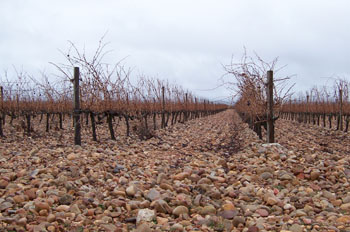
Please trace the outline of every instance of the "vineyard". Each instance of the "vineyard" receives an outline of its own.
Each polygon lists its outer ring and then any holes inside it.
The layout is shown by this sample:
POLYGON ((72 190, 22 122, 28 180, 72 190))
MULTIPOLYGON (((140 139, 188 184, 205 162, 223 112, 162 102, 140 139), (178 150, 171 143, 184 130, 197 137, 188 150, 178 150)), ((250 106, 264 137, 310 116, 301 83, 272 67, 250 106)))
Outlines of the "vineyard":
POLYGON ((28 136, 48 132, 52 129, 61 130, 75 128, 74 143, 81 145, 81 127, 90 127, 90 133, 93 140, 97 141, 97 126, 103 124, 108 126, 110 139, 116 140, 115 127, 121 124, 125 124, 125 129, 117 133, 129 136, 134 132, 141 138, 149 138, 154 130, 172 125, 179 122, 183 123, 189 120, 217 113, 227 109, 228 105, 209 102, 208 100, 194 96, 191 92, 184 90, 181 86, 170 83, 164 80, 140 76, 132 83, 129 70, 119 63, 112 67, 102 62, 104 45, 101 43, 92 59, 88 60, 85 55, 80 53, 72 43, 75 54, 65 54, 70 65, 54 65, 62 74, 58 80, 42 73, 42 78, 35 78, 23 72, 18 72, 16 77, 8 78, 6 73, 0 84, 1 88, 0 105, 0 136, 4 136, 16 130, 25 132, 28 136))
POLYGON ((290 77, 279 77, 275 59, 270 63, 244 56, 241 63, 231 63, 225 67, 226 75, 234 79, 229 85, 235 87, 235 106, 211 102, 164 80, 139 76, 136 80, 131 77, 131 72, 119 63, 112 67, 102 62, 102 44, 93 58, 89 60, 72 45, 73 54, 65 54, 69 65, 53 64, 61 73, 54 79, 42 73, 42 78, 35 78, 23 72, 17 72, 16 78, 1 78, 0 140, 0 231, 75 231, 137 232, 166 231, 182 232, 187 231, 290 231, 294 232, 313 231, 350 231, 350 160, 348 156, 350 152, 348 131, 350 116, 347 82, 343 80, 335 80, 334 89, 314 88, 297 98, 288 82, 290 77))

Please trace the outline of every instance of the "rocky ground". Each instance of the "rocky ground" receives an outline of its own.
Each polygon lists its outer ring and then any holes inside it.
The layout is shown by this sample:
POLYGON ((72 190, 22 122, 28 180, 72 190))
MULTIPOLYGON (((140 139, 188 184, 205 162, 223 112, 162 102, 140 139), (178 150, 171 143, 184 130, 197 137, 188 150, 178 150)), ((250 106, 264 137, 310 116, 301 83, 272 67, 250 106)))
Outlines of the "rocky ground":
POLYGON ((119 137, 117 141, 85 142, 81 148, 65 142, 71 134, 61 134, 59 139, 53 135, 37 138, 15 135, 2 139, 0 146, 0 231, 211 231, 350 231, 350 198, 348 178, 350 177, 349 136, 344 133, 281 120, 276 124, 276 144, 265 144, 242 123, 234 111, 230 110, 207 118, 197 119, 162 130, 158 130, 154 138, 144 141, 132 138, 119 137))

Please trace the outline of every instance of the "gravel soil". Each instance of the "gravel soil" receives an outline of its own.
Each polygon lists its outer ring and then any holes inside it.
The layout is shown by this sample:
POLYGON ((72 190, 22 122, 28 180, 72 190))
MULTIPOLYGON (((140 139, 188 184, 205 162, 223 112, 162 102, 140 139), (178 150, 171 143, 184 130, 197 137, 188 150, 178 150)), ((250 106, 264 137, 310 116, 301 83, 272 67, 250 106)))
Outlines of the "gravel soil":
POLYGON ((141 141, 138 137, 118 136, 116 141, 108 140, 108 129, 99 128, 100 142, 92 142, 88 135, 84 135, 82 147, 72 145, 72 131, 53 131, 47 134, 43 133, 32 137, 25 136, 21 132, 7 131, 7 137, 1 139, 0 148, 0 231, 138 231, 284 231, 350 231, 350 189, 348 181, 350 176, 350 137, 346 133, 279 119, 276 124, 276 144, 264 144, 239 118, 232 109, 215 115, 178 124, 155 132, 153 138, 141 141))

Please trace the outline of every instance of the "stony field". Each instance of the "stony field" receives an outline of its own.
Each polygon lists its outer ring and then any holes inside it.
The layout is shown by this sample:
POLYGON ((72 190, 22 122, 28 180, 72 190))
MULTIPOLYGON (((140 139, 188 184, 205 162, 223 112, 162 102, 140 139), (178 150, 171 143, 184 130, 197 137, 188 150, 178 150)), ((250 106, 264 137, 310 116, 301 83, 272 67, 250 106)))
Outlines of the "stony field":
POLYGON ((345 133, 282 120, 276 122, 276 144, 265 144, 241 121, 232 109, 213 116, 194 120, 154 132, 156 137, 143 141, 134 138, 118 137, 117 141, 103 140, 97 143, 85 135, 82 147, 72 146, 70 133, 52 133, 33 138, 14 132, 0 141, 0 231, 135 231, 139 232, 156 231, 276 231, 350 231, 350 187, 348 181, 350 177, 350 136, 345 133))

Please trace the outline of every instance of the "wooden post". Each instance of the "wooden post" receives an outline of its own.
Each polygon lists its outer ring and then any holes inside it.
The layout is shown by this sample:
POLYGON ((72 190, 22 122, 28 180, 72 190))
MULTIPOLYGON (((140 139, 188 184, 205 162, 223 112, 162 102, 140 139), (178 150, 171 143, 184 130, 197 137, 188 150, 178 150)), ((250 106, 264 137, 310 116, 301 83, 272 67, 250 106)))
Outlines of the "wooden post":
POLYGON ((188 93, 186 93, 185 96, 185 114, 184 121, 187 121, 188 119, 188 93))
MULTIPOLYGON (((129 115, 127 114, 125 114, 124 117, 126 125, 126 134, 128 138, 130 135, 130 128, 129 119, 129 115)), ((126 100, 127 108, 129 108, 129 97, 127 92, 126 96, 126 100)))
POLYGON ((92 133, 93 141, 97 141, 96 128, 95 116, 93 111, 90 112, 91 125, 92 129, 92 133))
POLYGON ((309 123, 309 101, 310 97, 311 96, 307 95, 307 99, 306 110, 306 123, 309 123))
POLYGON ((3 93, 3 88, 4 87, 0 86, 0 99, 1 97, 0 101, 1 105, 0 116, 0 136, 2 137, 4 136, 3 129, 3 122, 4 118, 3 120, 4 110, 3 104, 4 100, 3 93))
POLYGON ((267 110, 267 143, 274 143, 274 123, 273 108, 274 104, 273 99, 273 70, 272 72, 271 70, 267 72, 267 105, 268 109, 267 110))
POLYGON ((161 124, 161 128, 164 128, 165 126, 165 89, 163 85, 162 90, 162 113, 161 124))
POLYGON ((339 115, 340 125, 340 130, 343 131, 343 93, 342 89, 339 89, 339 93, 340 109, 339 115))
POLYGON ((157 110, 156 101, 154 97, 153 99, 154 110, 153 115, 153 129, 156 130, 157 129, 156 124, 157 111, 155 110, 157 110))
POLYGON ((198 106, 197 99, 195 96, 195 118, 197 118, 198 114, 198 106))
POLYGON ((81 133, 80 114, 80 102, 79 95, 80 91, 79 82, 80 75, 79 71, 79 67, 74 67, 74 77, 73 81, 74 85, 74 100, 73 104, 74 104, 73 114, 74 126, 74 144, 77 145, 81 145, 81 133))

